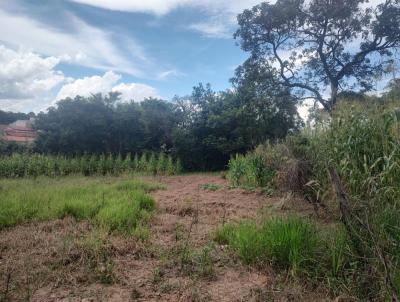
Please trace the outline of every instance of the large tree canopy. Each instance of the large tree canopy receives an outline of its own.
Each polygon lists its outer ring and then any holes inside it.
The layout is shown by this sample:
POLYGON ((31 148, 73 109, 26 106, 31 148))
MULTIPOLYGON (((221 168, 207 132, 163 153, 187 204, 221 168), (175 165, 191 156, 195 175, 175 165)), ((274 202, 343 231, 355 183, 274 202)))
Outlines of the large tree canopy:
POLYGON ((295 103, 289 94, 283 94, 279 97, 267 93, 256 85, 248 76, 236 82, 237 86, 235 89, 222 92, 214 92, 209 85, 199 85, 195 87, 191 96, 176 100, 179 111, 183 114, 183 118, 174 133, 174 148, 179 156, 184 159, 187 167, 204 170, 224 168, 232 154, 245 152, 268 140, 273 140, 285 137, 288 132, 297 130, 300 124, 295 103))
POLYGON ((388 62, 393 50, 400 46, 400 0, 387 0, 374 8, 370 8, 364 0, 278 0, 275 4, 263 3, 245 11, 238 16, 239 28, 235 34, 235 38, 239 39, 242 49, 251 53, 250 58, 244 63, 246 67, 255 66, 262 69, 271 83, 288 87, 298 100, 308 98, 316 100, 327 110, 331 110, 337 100, 338 93, 342 90, 360 88, 365 91, 372 89, 372 79, 384 71, 385 62, 388 62), (330 90, 330 97, 325 97, 325 92, 330 90))

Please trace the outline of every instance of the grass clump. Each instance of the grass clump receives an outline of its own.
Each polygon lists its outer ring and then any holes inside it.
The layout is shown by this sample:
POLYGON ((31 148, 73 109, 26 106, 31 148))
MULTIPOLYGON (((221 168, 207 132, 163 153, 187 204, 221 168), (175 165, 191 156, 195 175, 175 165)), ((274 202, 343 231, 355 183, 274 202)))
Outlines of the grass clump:
POLYGON ((208 183, 206 184, 201 185, 201 188, 204 190, 212 191, 216 191, 222 188, 222 186, 217 184, 208 183))
POLYGON ((145 237, 144 225, 149 218, 156 205, 154 199, 145 192, 147 192, 161 188, 160 185, 147 183, 136 180, 129 180, 113 177, 84 178, 70 177, 60 179, 38 178, 39 179, 0 180, 1 199, 0 204, 0 229, 29 221, 42 221, 71 216, 79 220, 88 219, 109 231, 115 231, 128 234, 137 234, 141 237, 145 237))
POLYGON ((247 221, 237 224, 226 224, 215 231, 213 240, 220 244, 228 245, 230 251, 236 254, 245 264, 263 267, 266 264, 270 264, 279 269, 284 269, 291 277, 300 279, 319 286, 324 285, 331 290, 334 296, 344 293, 353 294, 356 287, 355 282, 357 275, 357 259, 351 252, 351 242, 344 229, 339 226, 331 226, 325 229, 319 228, 312 222, 298 217, 289 217, 285 218, 273 218, 260 224, 254 221, 247 221))
POLYGON ((268 262, 280 267, 287 269, 294 275, 301 271, 307 270, 311 265, 317 254, 318 240, 314 225, 307 221, 293 217, 287 218, 277 218, 269 220, 260 225, 255 222, 251 221, 244 222, 237 225, 228 224, 217 230, 214 236, 214 240, 220 243, 229 245, 246 264, 254 264, 268 262))

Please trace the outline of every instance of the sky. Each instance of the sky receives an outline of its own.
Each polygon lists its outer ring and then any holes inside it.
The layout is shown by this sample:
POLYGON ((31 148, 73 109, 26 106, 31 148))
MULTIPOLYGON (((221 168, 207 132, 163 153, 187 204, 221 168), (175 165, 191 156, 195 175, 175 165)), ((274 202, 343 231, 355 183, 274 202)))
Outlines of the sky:
POLYGON ((38 112, 47 108, 63 98, 100 92, 119 91, 122 99, 140 101, 147 97, 157 97, 169 100, 175 95, 186 95, 191 93, 193 87, 201 82, 210 83, 215 90, 223 90, 230 87, 229 79, 233 76, 234 70, 247 56, 236 43, 232 36, 236 28, 236 16, 245 9, 257 4, 259 0, 40 0, 0 0, 0 109, 9 111, 38 112))

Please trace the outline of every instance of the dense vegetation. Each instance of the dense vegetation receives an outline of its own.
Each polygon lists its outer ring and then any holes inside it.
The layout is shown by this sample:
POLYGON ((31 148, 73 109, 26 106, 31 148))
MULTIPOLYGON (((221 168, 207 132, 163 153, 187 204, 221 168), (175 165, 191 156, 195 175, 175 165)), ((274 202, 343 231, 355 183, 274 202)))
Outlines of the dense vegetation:
POLYGON ((8 112, 0 110, 0 124, 6 125, 14 122, 17 120, 25 120, 35 116, 36 115, 32 112, 28 114, 17 112, 8 112))
MULTIPOLYGON (((43 154, 64 155, 71 156, 87 154, 120 154, 124 157, 128 154, 141 154, 151 152, 164 152, 175 158, 180 158, 185 169, 192 170, 212 170, 225 168, 231 154, 246 151, 267 139, 283 138, 288 132, 298 129, 300 122, 294 102, 287 93, 279 98, 257 91, 258 98, 250 96, 256 93, 253 89, 244 91, 215 93, 209 86, 198 85, 191 96, 175 99, 171 102, 155 99, 149 99, 139 103, 122 103, 118 101, 118 94, 96 95, 88 98, 78 97, 61 101, 47 112, 38 114, 35 125, 40 135, 35 145, 28 151, 43 154)), ((0 149, 3 154, 11 154, 21 150, 17 145, 3 144, 0 149)))
POLYGON ((144 153, 139 157, 136 153, 133 157, 128 153, 124 158, 120 155, 114 157, 112 154, 104 155, 85 155, 73 157, 44 155, 36 154, 16 154, 9 156, 4 156, 0 158, 0 177, 12 178, 46 176, 50 177, 65 176, 73 174, 79 174, 87 176, 94 175, 112 175, 117 176, 123 174, 127 174, 138 173, 154 175, 172 175, 182 173, 182 167, 179 158, 175 162, 171 156, 166 156, 163 152, 157 155, 154 153, 148 154, 144 153))
POLYGON ((398 102, 381 101, 375 100, 363 102, 346 102, 339 104, 330 116, 326 116, 311 129, 306 129, 297 135, 291 136, 277 144, 264 144, 244 157, 240 156, 232 158, 229 164, 228 176, 234 185, 273 187, 282 190, 291 190, 301 194, 314 204, 318 214, 321 210, 332 219, 343 222, 341 229, 347 247, 344 253, 341 271, 346 273, 335 281, 349 289, 351 284, 351 292, 363 299, 386 299, 392 295, 399 295, 400 291, 399 277, 400 251, 399 246, 400 214, 399 198, 400 152, 399 121, 398 102), (337 188, 338 184, 332 171, 336 171, 344 188, 337 188))

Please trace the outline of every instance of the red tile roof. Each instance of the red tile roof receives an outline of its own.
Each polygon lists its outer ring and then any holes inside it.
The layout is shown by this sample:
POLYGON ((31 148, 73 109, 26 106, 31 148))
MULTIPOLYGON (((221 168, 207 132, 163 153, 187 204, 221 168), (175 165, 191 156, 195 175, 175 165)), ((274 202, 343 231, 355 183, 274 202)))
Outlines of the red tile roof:
POLYGON ((30 137, 14 136, 7 135, 2 138, 6 141, 22 142, 26 142, 28 143, 30 142, 34 142, 35 138, 34 137, 30 137))
POLYGON ((7 126, 3 131, 3 135, 2 139, 6 141, 15 142, 19 142, 30 143, 34 141, 37 137, 37 132, 32 127, 32 123, 31 121, 27 121, 21 120, 22 121, 17 121, 7 126))

